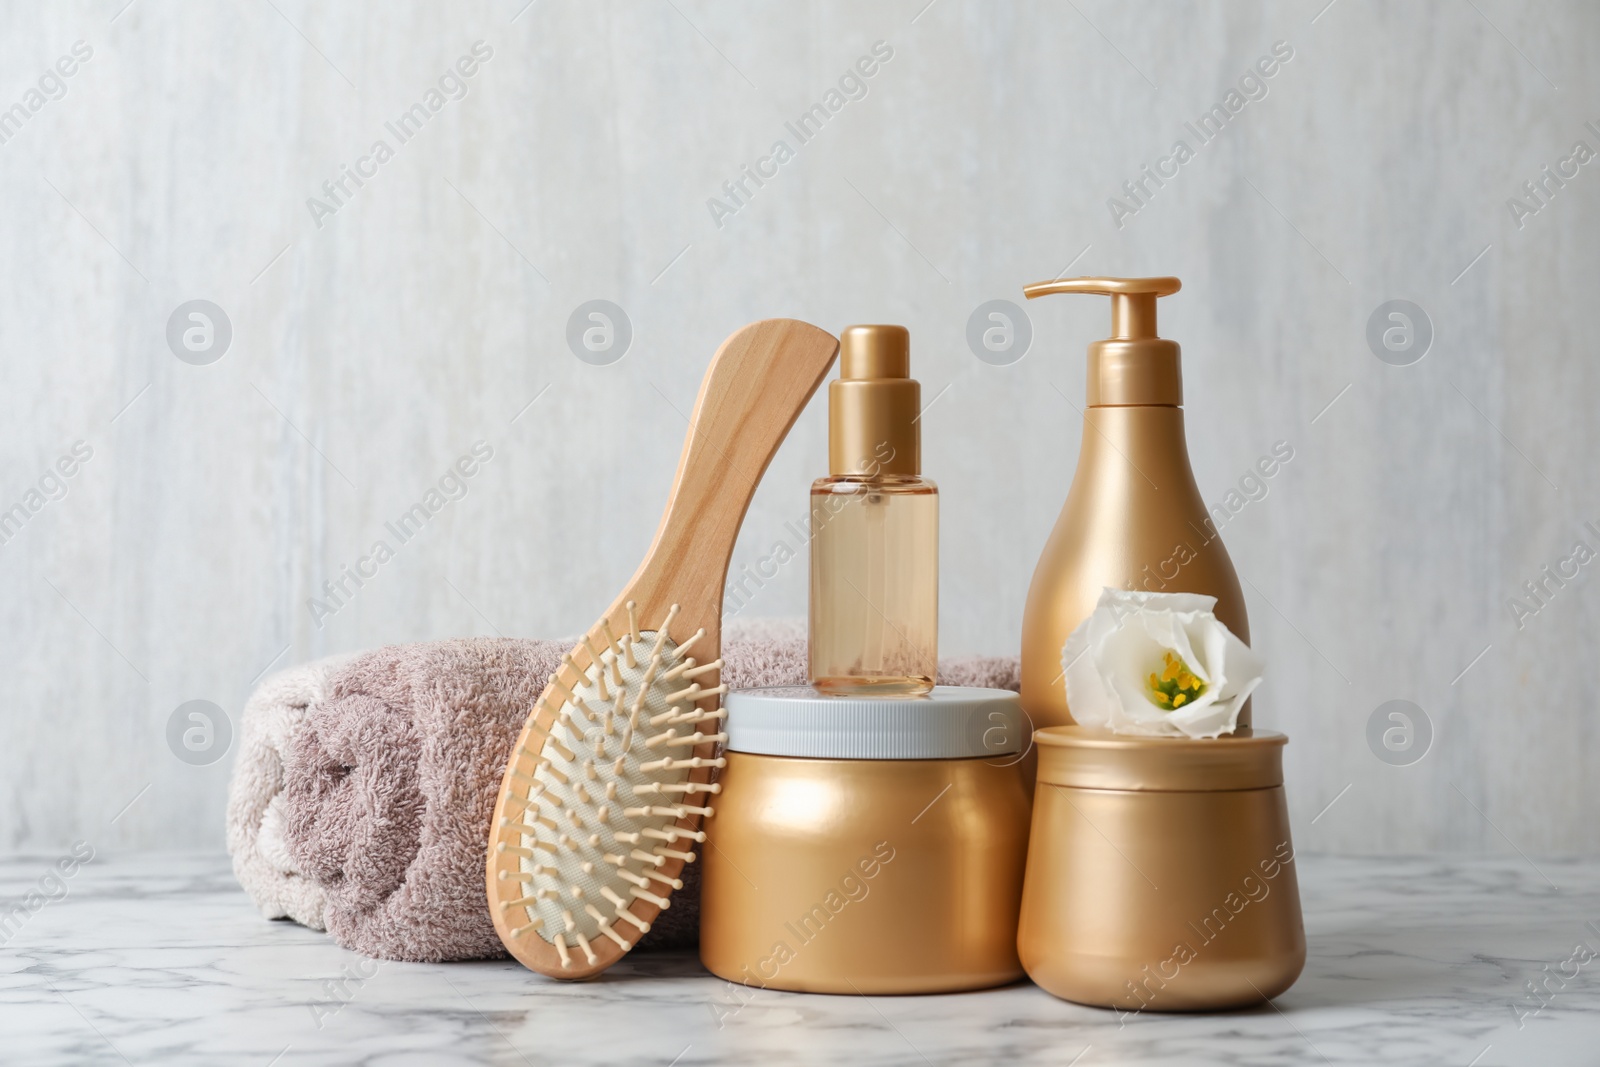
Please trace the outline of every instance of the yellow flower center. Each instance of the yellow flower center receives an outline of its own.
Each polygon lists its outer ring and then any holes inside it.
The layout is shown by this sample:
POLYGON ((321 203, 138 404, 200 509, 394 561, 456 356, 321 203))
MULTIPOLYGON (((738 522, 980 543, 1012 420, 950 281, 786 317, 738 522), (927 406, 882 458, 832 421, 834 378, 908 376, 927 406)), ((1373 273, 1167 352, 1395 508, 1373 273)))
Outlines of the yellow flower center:
POLYGON ((1169 649, 1163 655, 1163 668, 1159 673, 1153 672, 1149 675, 1147 696, 1155 705, 1167 711, 1173 711, 1194 700, 1206 692, 1207 687, 1192 671, 1182 657, 1169 649))

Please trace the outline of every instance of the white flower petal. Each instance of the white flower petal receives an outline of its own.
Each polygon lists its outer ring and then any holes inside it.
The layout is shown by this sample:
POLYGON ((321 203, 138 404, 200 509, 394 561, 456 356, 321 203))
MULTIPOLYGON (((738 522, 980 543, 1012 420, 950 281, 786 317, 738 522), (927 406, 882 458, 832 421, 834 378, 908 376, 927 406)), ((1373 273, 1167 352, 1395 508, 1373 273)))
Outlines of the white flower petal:
POLYGON ((1068 707, 1074 721, 1086 726, 1103 726, 1108 724, 1111 696, 1103 681, 1090 649, 1092 630, 1097 628, 1098 609, 1074 630, 1063 647, 1062 658, 1068 707))
POLYGON ((1241 704, 1261 682, 1265 671, 1265 659, 1223 627, 1226 670, 1230 681, 1224 688, 1228 697, 1238 696, 1241 704))
POLYGON ((1192 738, 1208 738, 1232 731, 1237 715, 1238 707, 1228 702, 1213 702, 1204 706, 1198 702, 1192 706, 1187 706, 1172 713, 1171 720, 1174 726, 1185 735, 1192 738))
POLYGON ((1209 685, 1212 675, 1208 661, 1204 655, 1207 620, 1214 619, 1207 613, 1182 612, 1171 616, 1170 623, 1166 628, 1168 635, 1165 639, 1166 646, 1187 664, 1195 675, 1209 685), (1201 638, 1198 643, 1193 639, 1197 635, 1201 638))
POLYGON ((1197 619, 1194 628, 1199 641, 1195 660, 1190 661, 1196 674, 1212 688, 1224 688, 1226 684, 1225 640, 1231 633, 1212 616, 1197 619))

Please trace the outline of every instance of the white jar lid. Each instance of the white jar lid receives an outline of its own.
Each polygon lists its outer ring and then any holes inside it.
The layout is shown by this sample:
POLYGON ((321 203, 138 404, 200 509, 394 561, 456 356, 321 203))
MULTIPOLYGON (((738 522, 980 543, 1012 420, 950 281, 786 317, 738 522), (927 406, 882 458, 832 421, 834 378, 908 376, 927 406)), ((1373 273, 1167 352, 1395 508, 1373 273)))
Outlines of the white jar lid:
POLYGON ((938 685, 925 697, 830 696, 805 685, 733 690, 726 695, 728 750, 754 754, 829 759, 941 759, 997 756, 1022 751, 1029 731, 1016 693, 1006 690, 938 685))

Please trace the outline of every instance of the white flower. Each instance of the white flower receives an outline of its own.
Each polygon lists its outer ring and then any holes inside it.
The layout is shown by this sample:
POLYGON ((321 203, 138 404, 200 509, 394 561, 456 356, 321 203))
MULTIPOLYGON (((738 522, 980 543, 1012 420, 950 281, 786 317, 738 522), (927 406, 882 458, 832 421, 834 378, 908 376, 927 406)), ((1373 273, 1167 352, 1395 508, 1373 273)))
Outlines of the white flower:
POLYGON ((1087 726, 1109 727, 1115 733, 1211 738, 1234 731, 1240 709, 1262 679, 1265 662, 1214 616, 1215 597, 1184 593, 1154 593, 1105 588, 1093 613, 1071 633, 1062 650, 1068 708, 1075 722, 1087 726))

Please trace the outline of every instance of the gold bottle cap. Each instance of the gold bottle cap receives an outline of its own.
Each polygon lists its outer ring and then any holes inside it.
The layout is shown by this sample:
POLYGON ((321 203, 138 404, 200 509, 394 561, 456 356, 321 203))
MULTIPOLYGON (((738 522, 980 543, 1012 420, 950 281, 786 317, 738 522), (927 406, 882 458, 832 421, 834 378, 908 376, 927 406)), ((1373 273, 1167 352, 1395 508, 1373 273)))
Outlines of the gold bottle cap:
POLYGON ((830 472, 834 475, 920 475, 920 436, 917 418, 920 412, 920 384, 910 377, 909 331, 900 325, 858 325, 845 328, 840 337, 840 378, 832 382, 829 389, 829 430, 830 472))
POLYGON ((1087 400, 1088 406, 1124 406, 1143 405, 1182 406, 1180 349, 1177 343, 1157 336, 1157 298, 1178 292, 1182 283, 1177 277, 1133 278, 1082 277, 1030 284, 1023 289, 1029 299, 1056 293, 1080 293, 1112 297, 1112 337, 1089 344, 1087 400))
POLYGON ((1042 728, 1033 735, 1039 749, 1038 782, 1076 788, 1143 791, 1209 791, 1269 788, 1283 784, 1282 751, 1288 740, 1284 734, 1243 727, 1231 735, 1207 739, 1138 736, 1112 733, 1108 730, 1074 725, 1042 728))

